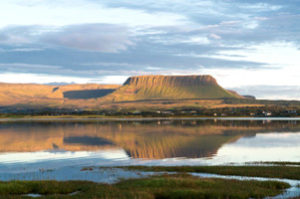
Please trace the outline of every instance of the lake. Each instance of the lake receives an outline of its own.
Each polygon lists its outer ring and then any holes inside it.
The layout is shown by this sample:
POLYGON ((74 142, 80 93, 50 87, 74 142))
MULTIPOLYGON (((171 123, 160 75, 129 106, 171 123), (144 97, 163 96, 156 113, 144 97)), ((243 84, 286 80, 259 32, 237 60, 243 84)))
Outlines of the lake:
POLYGON ((25 173, 35 172, 59 170, 65 172, 67 168, 81 168, 85 166, 112 166, 135 165, 198 165, 243 164, 248 162, 265 161, 287 161, 300 162, 300 120, 280 120, 243 119, 235 120, 231 119, 190 119, 162 120, 158 119, 138 120, 119 120, 114 121, 100 120, 65 120, 13 121, 1 121, 0 126, 0 176, 2 180, 14 178, 27 179, 25 173))

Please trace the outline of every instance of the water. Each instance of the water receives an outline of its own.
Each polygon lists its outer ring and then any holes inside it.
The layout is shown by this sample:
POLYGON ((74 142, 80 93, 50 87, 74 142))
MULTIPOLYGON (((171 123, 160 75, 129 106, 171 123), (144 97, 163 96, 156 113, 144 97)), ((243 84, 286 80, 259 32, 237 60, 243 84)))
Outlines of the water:
POLYGON ((27 121, 9 122, 1 121, 0 126, 0 168, 8 165, 12 167, 25 164, 50 165, 66 165, 70 164, 91 165, 130 165, 134 164, 173 165, 202 165, 240 163, 259 161, 300 161, 300 121, 294 120, 238 120, 170 120, 104 121, 90 120, 66 121, 62 120, 56 121, 27 121))
POLYGON ((220 175, 216 174, 200 173, 190 173, 194 176, 196 176, 204 178, 211 178, 228 179, 232 180, 249 181, 253 180, 258 181, 268 181, 272 180, 273 181, 277 181, 284 182, 290 184, 291 187, 281 194, 274 197, 268 197, 265 199, 280 199, 291 198, 295 198, 300 196, 300 188, 298 187, 300 183, 300 181, 298 180, 283 179, 273 178, 254 177, 234 176, 220 175))
MULTIPOLYGON (((114 183, 120 179, 137 178, 149 175, 149 173, 116 169, 101 169, 96 166, 154 165, 210 165, 243 164, 247 162, 268 161, 281 161, 300 162, 300 121, 296 119, 246 119, 221 118, 212 120, 205 119, 149 119, 145 120, 123 119, 114 121, 89 119, 79 120, 39 120, 35 121, 27 120, 19 120, 15 121, 5 120, 0 120, 0 181, 17 180, 85 180, 108 183, 114 183), (83 167, 93 167, 93 170, 82 171, 83 167)), ((281 198, 300 195, 299 190, 294 184, 281 198)), ((211 174, 196 174, 208 178, 211 174)), ((212 175, 215 177, 229 178, 231 177, 212 175)), ((249 179, 244 177, 233 177, 237 179, 249 179)))

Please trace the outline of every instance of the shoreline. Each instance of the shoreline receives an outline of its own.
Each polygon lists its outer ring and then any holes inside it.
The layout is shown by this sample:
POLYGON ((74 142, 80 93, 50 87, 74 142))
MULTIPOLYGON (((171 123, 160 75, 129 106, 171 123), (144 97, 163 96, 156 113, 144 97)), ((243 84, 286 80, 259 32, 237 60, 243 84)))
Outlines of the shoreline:
POLYGON ((173 120, 187 120, 185 121, 194 120, 215 120, 238 121, 300 121, 300 117, 120 117, 86 116, 75 116, 69 115, 67 116, 35 116, 13 117, 6 117, 0 118, 0 122, 12 122, 41 121, 96 121, 159 121, 164 120, 168 121, 173 120))
MULTIPOLYGON (((69 194, 76 193, 83 198, 90 198, 85 196, 89 193, 81 189, 82 183, 86 183, 99 186, 108 186, 112 187, 120 185, 128 187, 135 185, 146 183, 146 189, 149 189, 149 183, 154 179, 155 183, 160 182, 157 186, 151 183, 153 188, 165 185, 164 190, 173 188, 175 182, 184 182, 176 187, 181 190, 185 188, 188 192, 186 196, 193 194, 189 190, 194 187, 195 183, 200 185, 198 189, 202 189, 207 186, 202 183, 206 184, 212 182, 211 188, 207 190, 207 194, 214 196, 219 193, 221 197, 224 191, 218 192, 215 188, 217 182, 222 182, 222 190, 229 185, 235 186, 226 194, 233 197, 238 190, 248 190, 248 195, 240 198, 248 198, 265 184, 266 192, 264 191, 254 198, 268 197, 281 198, 291 198, 300 196, 299 178, 291 179, 292 173, 299 171, 299 167, 290 168, 290 167, 259 167, 262 168, 272 170, 275 175, 279 173, 275 171, 279 168, 284 175, 280 176, 266 176, 266 171, 258 171, 255 176, 251 175, 246 175, 248 171, 254 172, 254 170, 246 166, 239 167, 223 166, 213 167, 209 166, 195 167, 128 167, 78 167, 75 171, 72 167, 63 169, 59 172, 55 170, 39 170, 40 174, 31 180, 26 178, 22 179, 16 179, 19 181, 13 181, 9 180, 0 182, 0 184, 11 187, 5 194, 15 193, 14 183, 18 182, 22 187, 32 183, 36 185, 29 187, 44 186, 50 183, 55 184, 59 184, 63 187, 73 182, 78 183, 75 189, 68 192, 60 192, 61 196, 69 194), (68 179, 50 177, 53 173, 58 172, 57 176, 69 169, 73 170, 72 178, 68 179), (41 175, 45 175, 46 179, 40 179, 41 175), (270 194, 271 190, 276 191, 276 193, 270 194), (75 173, 80 176, 74 178, 75 173), (185 185, 190 184, 194 185, 190 187, 185 185), (236 168, 242 170, 236 172, 236 168), (252 189, 245 189, 247 187, 252 189), (171 179, 172 183, 169 183, 171 179)), ((17 196, 26 196, 26 194, 37 194, 36 197, 51 197, 50 193, 55 194, 56 187, 49 186, 47 194, 35 189, 27 191, 19 191, 17 196)), ((151 189, 150 194, 156 191, 151 189)))

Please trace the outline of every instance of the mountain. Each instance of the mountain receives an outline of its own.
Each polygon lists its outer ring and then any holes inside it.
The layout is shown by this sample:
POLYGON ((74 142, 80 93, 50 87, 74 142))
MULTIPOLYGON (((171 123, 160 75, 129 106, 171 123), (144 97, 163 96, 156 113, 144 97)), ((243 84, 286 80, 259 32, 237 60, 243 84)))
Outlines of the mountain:
POLYGON ((4 113, 17 111, 27 113, 29 109, 34 111, 38 109, 49 108, 63 108, 75 110, 77 109, 84 110, 123 109, 140 109, 165 108, 171 108, 192 106, 201 107, 208 107, 223 106, 225 99, 245 99, 235 92, 227 90, 221 87, 213 77, 208 75, 175 76, 149 75, 147 76, 136 76, 128 78, 126 82, 122 85, 79 84, 61 85, 20 84, 16 84, 0 83, 0 112, 4 113))
POLYGON ((77 84, 58 86, 49 85, 31 84, 16 84, 0 83, 0 106, 3 106, 19 104, 33 104, 37 103, 55 104, 60 104, 69 99, 84 99, 97 98, 102 97, 114 91, 120 85, 110 85, 88 84, 77 84))
POLYGON ((104 98, 109 99, 115 102, 124 101, 149 100, 160 99, 210 99, 233 98, 243 98, 243 97, 234 92, 222 88, 212 76, 206 75, 178 76, 147 75, 149 76, 137 76, 128 78, 126 82, 119 89, 104 98))

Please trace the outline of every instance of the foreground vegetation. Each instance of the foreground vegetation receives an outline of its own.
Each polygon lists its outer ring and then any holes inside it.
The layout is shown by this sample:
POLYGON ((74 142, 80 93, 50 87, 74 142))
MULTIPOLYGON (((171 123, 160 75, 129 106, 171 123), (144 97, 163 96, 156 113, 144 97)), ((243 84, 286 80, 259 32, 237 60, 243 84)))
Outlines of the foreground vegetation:
POLYGON ((123 168, 133 170, 149 171, 162 172, 188 172, 203 173, 207 173, 225 175, 235 175, 239 176, 258 177, 276 178, 300 180, 300 167, 285 166, 279 165, 281 166, 174 166, 168 167, 154 166, 150 167, 146 166, 139 166, 121 167, 123 168))
POLYGON ((0 118, 36 116, 69 116, 71 115, 79 117, 93 116, 118 117, 300 117, 300 101, 275 101, 265 100, 243 99, 237 99, 225 98, 223 99, 160 99, 116 102, 105 104, 97 104, 96 101, 81 101, 69 106, 59 106, 47 104, 41 104, 37 103, 29 104, 5 106, 0 106, 0 118), (80 106, 85 105, 85 107, 80 106))
POLYGON ((272 181, 261 182, 257 181, 242 181, 218 179, 203 179, 184 174, 155 176, 147 178, 124 180, 114 185, 100 184, 91 182, 73 181, 66 182, 48 181, 24 181, 2 182, 0 184, 0 198, 11 199, 26 198, 26 194, 40 194, 45 198, 96 198, 103 198, 108 199, 112 198, 145 199, 165 199, 172 198, 179 199, 206 198, 204 199, 229 198, 239 199, 258 198, 263 198, 267 196, 275 196, 281 194, 289 185, 285 183, 272 181))
POLYGON ((276 161, 274 162, 270 161, 266 161, 264 162, 250 162, 247 164, 258 165, 272 165, 287 166, 300 166, 300 162, 283 162, 285 161, 281 162, 276 162, 276 161))

